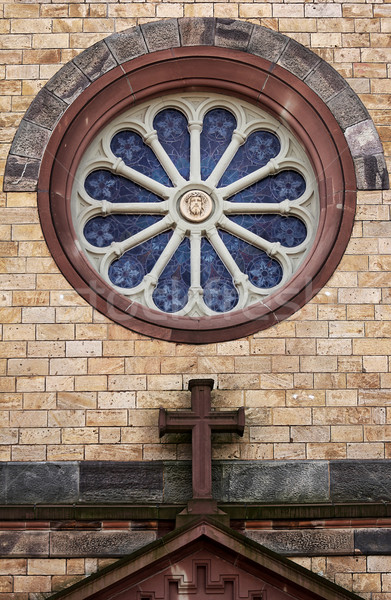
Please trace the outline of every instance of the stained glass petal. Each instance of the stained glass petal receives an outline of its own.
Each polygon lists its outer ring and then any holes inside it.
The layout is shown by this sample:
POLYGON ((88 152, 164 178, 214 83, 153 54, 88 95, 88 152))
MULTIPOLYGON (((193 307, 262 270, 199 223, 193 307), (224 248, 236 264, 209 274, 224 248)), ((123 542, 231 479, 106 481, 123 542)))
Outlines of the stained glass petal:
POLYGON ((118 200, 120 183, 119 177, 105 170, 97 170, 89 174, 85 179, 84 186, 87 193, 93 198, 97 200, 104 200, 112 202, 117 202, 118 200))
POLYGON ((113 242, 120 242, 126 240, 140 231, 161 220, 162 217, 151 215, 131 215, 119 214, 117 215, 110 215, 105 217, 99 216, 93 218, 88 221, 84 228, 84 236, 87 241, 94 246, 99 247, 104 247, 108 246, 113 242))
POLYGON ((158 284, 153 294, 153 299, 157 307, 161 310, 165 312, 171 313, 179 311, 187 304, 188 298, 188 291, 191 283, 190 266, 190 246, 189 239, 185 238, 179 246, 171 259, 160 276, 158 284))
POLYGON ((145 274, 146 274, 142 264, 134 257, 130 257, 127 253, 122 257, 111 265, 109 269, 109 277, 112 282, 119 287, 131 289, 141 283, 145 274))
POLYGON ((111 141, 111 149, 114 155, 122 158, 126 165, 155 180, 167 186, 172 186, 170 180, 152 150, 143 141, 140 135, 130 130, 123 130, 116 134, 111 141))
POLYGON ((305 224, 300 219, 293 217, 284 217, 278 216, 275 217, 272 229, 272 241, 275 240, 280 242, 284 246, 289 248, 298 246, 307 238, 307 230, 305 224))
POLYGON ((274 134, 267 131, 256 131, 249 135, 245 143, 240 147, 229 165, 220 181, 219 186, 225 186, 230 184, 260 168, 266 165, 270 159, 276 157, 280 150, 281 145, 278 137, 274 134))
POLYGON ((275 260, 263 253, 263 255, 253 259, 247 266, 247 272, 250 282, 257 287, 269 289, 280 283, 282 276, 282 266, 275 260))
POLYGON ((255 286, 268 289, 277 285, 282 280, 283 272, 280 263, 276 260, 268 256, 265 252, 226 232, 220 232, 221 238, 241 271, 248 275, 249 279, 255 286))
POLYGON ((230 201, 239 202, 279 203, 285 200, 295 200, 305 193, 306 185, 305 180, 303 176, 297 172, 292 170, 287 170, 281 172, 274 176, 269 176, 261 180, 229 198, 230 201))
POLYGON ((185 179, 189 179, 190 175, 190 137, 188 129, 188 123, 186 117, 178 110, 167 108, 158 113, 154 120, 153 125, 157 132, 159 141, 180 173, 185 179))
POLYGON ((300 245, 306 239, 307 231, 305 224, 299 219, 295 217, 289 217, 278 215, 269 214, 265 215, 239 215, 230 217, 231 220, 236 223, 255 234, 270 242, 279 242, 285 247, 291 248, 300 245))
POLYGON ((201 285, 203 289, 203 298, 206 305, 212 310, 216 312, 226 312, 233 309, 238 302, 239 296, 237 291, 233 283, 232 277, 208 240, 203 238, 201 245, 201 285))
POLYGON ((96 200, 105 200, 114 203, 137 202, 158 202, 162 200, 161 198, 131 181, 121 176, 113 174, 106 170, 101 169, 92 172, 86 177, 84 185, 85 189, 90 196, 96 200))
POLYGON ((294 200, 302 196, 306 189, 306 185, 304 177, 296 171, 291 170, 287 170, 279 173, 272 178, 271 189, 273 195, 278 201, 282 201, 286 199, 290 200, 294 200))
POLYGON ((129 250, 121 257, 110 265, 108 274, 111 282, 117 286, 130 289, 140 284, 146 274, 150 272, 166 246, 173 232, 169 231, 158 235, 151 239, 129 250))
POLYGON ((231 141, 233 132, 236 126, 236 118, 227 109, 217 108, 210 111, 205 115, 203 125, 200 142, 201 144, 201 176, 203 180, 207 179, 211 173, 231 141))

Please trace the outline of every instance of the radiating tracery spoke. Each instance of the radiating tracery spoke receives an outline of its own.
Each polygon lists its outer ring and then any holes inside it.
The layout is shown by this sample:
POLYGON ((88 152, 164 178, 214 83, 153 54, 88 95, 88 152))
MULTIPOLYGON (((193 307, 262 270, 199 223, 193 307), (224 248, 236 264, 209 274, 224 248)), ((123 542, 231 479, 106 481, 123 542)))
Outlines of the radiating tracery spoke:
POLYGON ((294 271, 291 255, 303 257, 316 226, 317 207, 313 208, 308 186, 309 168, 298 161, 297 154, 303 153, 302 162, 307 165, 305 155, 278 123, 263 114, 259 118, 243 103, 239 109, 225 107, 221 99, 205 102, 204 97, 196 98, 182 96, 165 102, 165 107, 156 110, 151 103, 144 122, 131 124, 130 116, 117 127, 108 144, 109 150, 105 159, 94 158, 79 190, 80 206, 84 219, 80 235, 86 252, 99 261, 101 275, 123 294, 159 311, 194 316, 228 312, 265 297, 285 282, 294 271), (290 143, 297 146, 291 167, 286 153, 290 143), (267 128, 262 125, 268 118, 270 122, 267 128))
POLYGON ((204 291, 204 302, 213 312, 227 312, 233 309, 237 305, 239 297, 238 291, 234 283, 235 276, 240 277, 241 273, 229 254, 225 256, 227 265, 221 260, 220 255, 224 253, 224 249, 219 242, 217 232, 216 235, 210 235, 213 244, 204 238, 201 247, 201 284, 204 291))
POLYGON ((158 284, 153 293, 153 300, 156 306, 161 310, 170 313, 181 311, 186 305, 188 300, 188 293, 191 282, 190 265, 189 255, 190 251, 189 246, 189 239, 175 232, 172 239, 176 236, 175 245, 175 251, 164 261, 165 267, 161 273, 158 284))
POLYGON ((271 257, 264 251, 226 232, 221 232, 221 239, 240 271, 246 273, 251 283, 257 287, 268 289, 277 285, 281 282, 283 275, 283 270, 279 262, 271 257))
POLYGON ((97 169, 89 174, 86 178, 84 184, 85 189, 91 198, 98 200, 105 200, 111 203, 124 203, 157 202, 162 201, 160 197, 148 189, 139 185, 128 178, 116 174, 104 169, 97 169))

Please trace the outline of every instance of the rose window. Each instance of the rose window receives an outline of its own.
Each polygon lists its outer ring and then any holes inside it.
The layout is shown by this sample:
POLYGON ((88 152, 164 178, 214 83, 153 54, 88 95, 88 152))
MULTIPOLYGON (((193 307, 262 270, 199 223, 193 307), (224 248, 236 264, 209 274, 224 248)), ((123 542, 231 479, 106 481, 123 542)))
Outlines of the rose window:
POLYGON ((155 99, 127 111, 108 124, 91 143, 80 162, 72 192, 72 217, 79 243, 90 264, 113 289, 133 302, 164 313, 196 317, 232 312, 259 303, 267 303, 267 298, 290 280, 303 262, 314 241, 319 215, 319 203, 315 176, 304 149, 286 127, 261 109, 243 101, 213 94, 187 93, 155 99))

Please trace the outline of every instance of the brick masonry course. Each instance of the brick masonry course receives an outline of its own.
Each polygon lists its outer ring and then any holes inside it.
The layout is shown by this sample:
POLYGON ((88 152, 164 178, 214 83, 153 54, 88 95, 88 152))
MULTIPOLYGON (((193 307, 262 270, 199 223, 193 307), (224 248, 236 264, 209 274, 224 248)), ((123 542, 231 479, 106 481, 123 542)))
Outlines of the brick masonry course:
MULTIPOLYGON (((192 377, 213 377, 219 389, 213 392, 213 406, 218 409, 246 406, 247 430, 241 440, 214 435, 214 494, 226 502, 284 502, 298 508, 303 500, 349 507, 349 515, 378 501, 385 512, 389 506, 391 443, 391 389, 389 340, 391 336, 389 210, 391 195, 386 189, 383 150, 388 164, 391 151, 389 84, 391 9, 387 3, 159 3, 17 3, 5 3, 0 37, 1 109, 0 160, 3 169, 21 118, 24 122, 8 158, 7 183, 14 191, 0 194, 2 217, 0 225, 0 306, 3 326, 0 344, 0 463, 0 502, 12 510, 20 501, 30 508, 44 500, 58 507, 64 502, 87 508, 98 503, 139 502, 183 504, 191 494, 189 437, 181 436, 157 437, 158 406, 174 409, 189 407, 187 380, 192 377), (148 339, 110 323, 74 293, 49 258, 36 211, 35 188, 45 142, 72 100, 103 73, 138 56, 166 45, 219 45, 259 53, 297 76, 320 94, 337 116, 353 155, 360 186, 355 225, 349 247, 335 275, 317 296, 290 319, 257 335, 232 343, 186 346, 148 339), (301 418, 311 413, 311 422, 290 422, 295 408, 301 418), (112 410, 116 423, 105 424, 103 411, 112 410), (81 342, 87 342, 93 354, 83 355, 81 342), (169 17, 164 27, 151 23, 169 17), (87 456, 101 460, 83 463, 87 456)), ((30 530, 9 530, 0 530, 0 600, 29 600, 61 588, 107 564, 101 556, 103 539, 120 542, 123 551, 145 543, 156 531, 143 531, 137 540, 132 531, 81 531, 84 557, 69 557, 76 545, 68 531, 30 530), (51 534, 58 550, 65 557, 49 558, 51 534)), ((295 536, 293 530, 258 529, 248 521, 248 532, 277 549, 288 543, 294 560, 370 600, 389 600, 391 589, 390 529, 384 525, 327 531, 318 527, 295 536), (347 555, 332 555, 339 543, 347 555)))

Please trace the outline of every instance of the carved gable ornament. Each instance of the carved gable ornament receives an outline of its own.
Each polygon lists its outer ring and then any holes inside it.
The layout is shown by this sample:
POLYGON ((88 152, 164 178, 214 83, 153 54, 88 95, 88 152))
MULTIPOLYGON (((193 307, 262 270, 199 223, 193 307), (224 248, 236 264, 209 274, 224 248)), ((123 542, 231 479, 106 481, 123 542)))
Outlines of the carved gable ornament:
POLYGON ((67 589, 52 596, 49 600, 187 600, 193 599, 204 600, 360 600, 357 596, 228 528, 209 519, 201 518, 189 525, 178 529, 153 543, 67 589))

